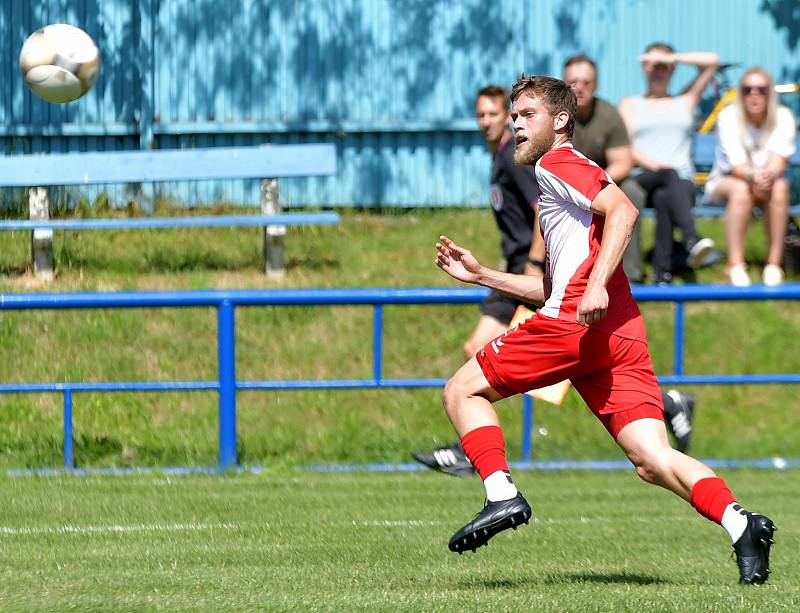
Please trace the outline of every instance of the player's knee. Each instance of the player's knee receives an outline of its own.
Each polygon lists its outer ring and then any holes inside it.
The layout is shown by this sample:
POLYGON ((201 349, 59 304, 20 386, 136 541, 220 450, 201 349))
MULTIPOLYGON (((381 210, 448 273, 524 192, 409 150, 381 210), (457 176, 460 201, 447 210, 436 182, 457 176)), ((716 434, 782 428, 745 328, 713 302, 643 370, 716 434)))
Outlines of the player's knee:
POLYGON ((466 389, 456 374, 448 380, 444 387, 443 394, 443 404, 445 411, 449 414, 453 409, 459 405, 466 395, 466 389))
POLYGON ((644 453, 640 454, 632 454, 628 456, 634 465, 637 475, 643 480, 649 483, 661 483, 665 475, 668 471, 667 463, 665 459, 654 453, 644 453))

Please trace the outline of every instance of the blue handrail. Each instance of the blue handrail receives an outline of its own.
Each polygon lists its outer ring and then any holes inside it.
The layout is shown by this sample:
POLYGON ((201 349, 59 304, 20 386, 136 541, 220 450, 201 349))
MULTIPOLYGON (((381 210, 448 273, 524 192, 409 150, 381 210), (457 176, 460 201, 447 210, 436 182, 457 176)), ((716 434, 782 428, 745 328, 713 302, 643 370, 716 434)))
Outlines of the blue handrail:
MULTIPOLYGON (((389 304, 466 304, 479 302, 486 294, 486 290, 473 288, 360 288, 355 289, 229 290, 0 294, 0 310, 190 307, 215 307, 218 311, 217 345, 218 357, 218 379, 212 381, 8 383, 0 384, 0 393, 27 393, 60 392, 64 398, 64 468, 74 468, 72 425, 73 395, 78 392, 216 391, 219 395, 219 464, 222 469, 236 466, 236 392, 245 390, 427 388, 444 386, 444 378, 420 378, 386 379, 382 374, 383 306, 389 304), (373 305, 373 366, 371 379, 243 381, 236 379, 235 348, 235 308, 243 306, 297 306, 302 305, 373 305)), ((674 334, 675 358, 673 374, 660 377, 661 383, 680 384, 755 384, 800 383, 800 374, 786 373, 746 375, 683 375, 683 322, 685 302, 712 301, 800 300, 800 282, 775 287, 753 286, 744 289, 728 286, 687 285, 670 287, 633 286, 634 295, 638 301, 674 302, 676 306, 674 334)), ((523 396, 523 459, 529 460, 532 452, 533 404, 529 396, 523 396)))

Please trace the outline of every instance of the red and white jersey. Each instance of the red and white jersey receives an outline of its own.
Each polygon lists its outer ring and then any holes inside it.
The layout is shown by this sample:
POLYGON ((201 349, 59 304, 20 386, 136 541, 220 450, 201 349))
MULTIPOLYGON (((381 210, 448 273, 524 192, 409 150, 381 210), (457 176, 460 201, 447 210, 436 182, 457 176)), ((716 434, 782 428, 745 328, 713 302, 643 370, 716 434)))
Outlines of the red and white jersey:
MULTIPOLYGON (((543 316, 575 322, 579 303, 583 295, 601 244, 605 217, 591 212, 591 203, 601 190, 613 181, 602 168, 574 149, 569 142, 543 154, 535 166, 536 176, 540 188, 539 209, 539 221, 546 247, 551 290, 539 312, 543 316)), ((609 307, 605 318, 592 324, 595 328, 629 338, 645 340, 646 336, 643 322, 638 308, 632 296, 627 278, 620 263, 606 286, 609 297, 609 307)))

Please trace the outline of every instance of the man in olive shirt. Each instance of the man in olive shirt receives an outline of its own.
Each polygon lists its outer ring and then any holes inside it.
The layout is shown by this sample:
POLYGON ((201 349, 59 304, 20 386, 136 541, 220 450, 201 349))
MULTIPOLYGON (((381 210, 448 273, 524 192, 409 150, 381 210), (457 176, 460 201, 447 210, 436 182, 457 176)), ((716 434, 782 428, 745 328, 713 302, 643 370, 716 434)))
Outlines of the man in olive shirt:
MULTIPOLYGON (((597 85, 596 64, 588 57, 581 54, 569 58, 564 65, 564 80, 573 87, 577 100, 577 112, 572 143, 575 148, 604 169, 619 186, 640 212, 645 207, 646 193, 637 182, 628 177, 634 165, 631 145, 626 127, 616 108, 604 100, 594 96, 597 85)), ((643 280, 639 224, 634 226, 631 239, 623 258, 623 268, 631 283, 639 283, 643 280)))

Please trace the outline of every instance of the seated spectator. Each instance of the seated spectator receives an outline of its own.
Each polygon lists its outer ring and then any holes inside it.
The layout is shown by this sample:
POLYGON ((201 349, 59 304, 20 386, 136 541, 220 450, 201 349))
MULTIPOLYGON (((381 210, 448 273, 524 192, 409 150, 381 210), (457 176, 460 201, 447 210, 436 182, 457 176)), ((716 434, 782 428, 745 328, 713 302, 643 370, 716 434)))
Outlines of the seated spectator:
POLYGON ((656 233, 653 257, 653 280, 660 285, 672 283, 673 265, 673 234, 675 226, 679 229, 688 254, 687 263, 691 268, 699 267, 714 250, 713 240, 698 236, 691 211, 695 199, 694 170, 691 154, 695 110, 705 89, 720 63, 717 53, 703 52, 675 53, 671 46, 661 43, 649 45, 640 59, 648 85, 646 95, 623 98, 619 105, 619 110, 632 139, 635 168, 632 175, 648 194, 648 204, 656 210, 656 233), (678 62, 698 67, 698 74, 681 95, 671 96, 668 92, 669 83, 678 62))
POLYGON ((771 76, 764 69, 756 67, 748 70, 741 79, 735 103, 723 109, 718 118, 717 129, 718 138, 714 162, 705 190, 706 200, 726 205, 726 235, 728 251, 728 273, 731 284, 742 287, 750 285, 744 255, 744 241, 754 205, 762 208, 764 225, 768 240, 767 262, 762 275, 764 284, 772 286, 782 283, 784 275, 781 265, 788 220, 790 186, 784 172, 789 159, 795 151, 796 120, 789 108, 779 105, 771 76))

